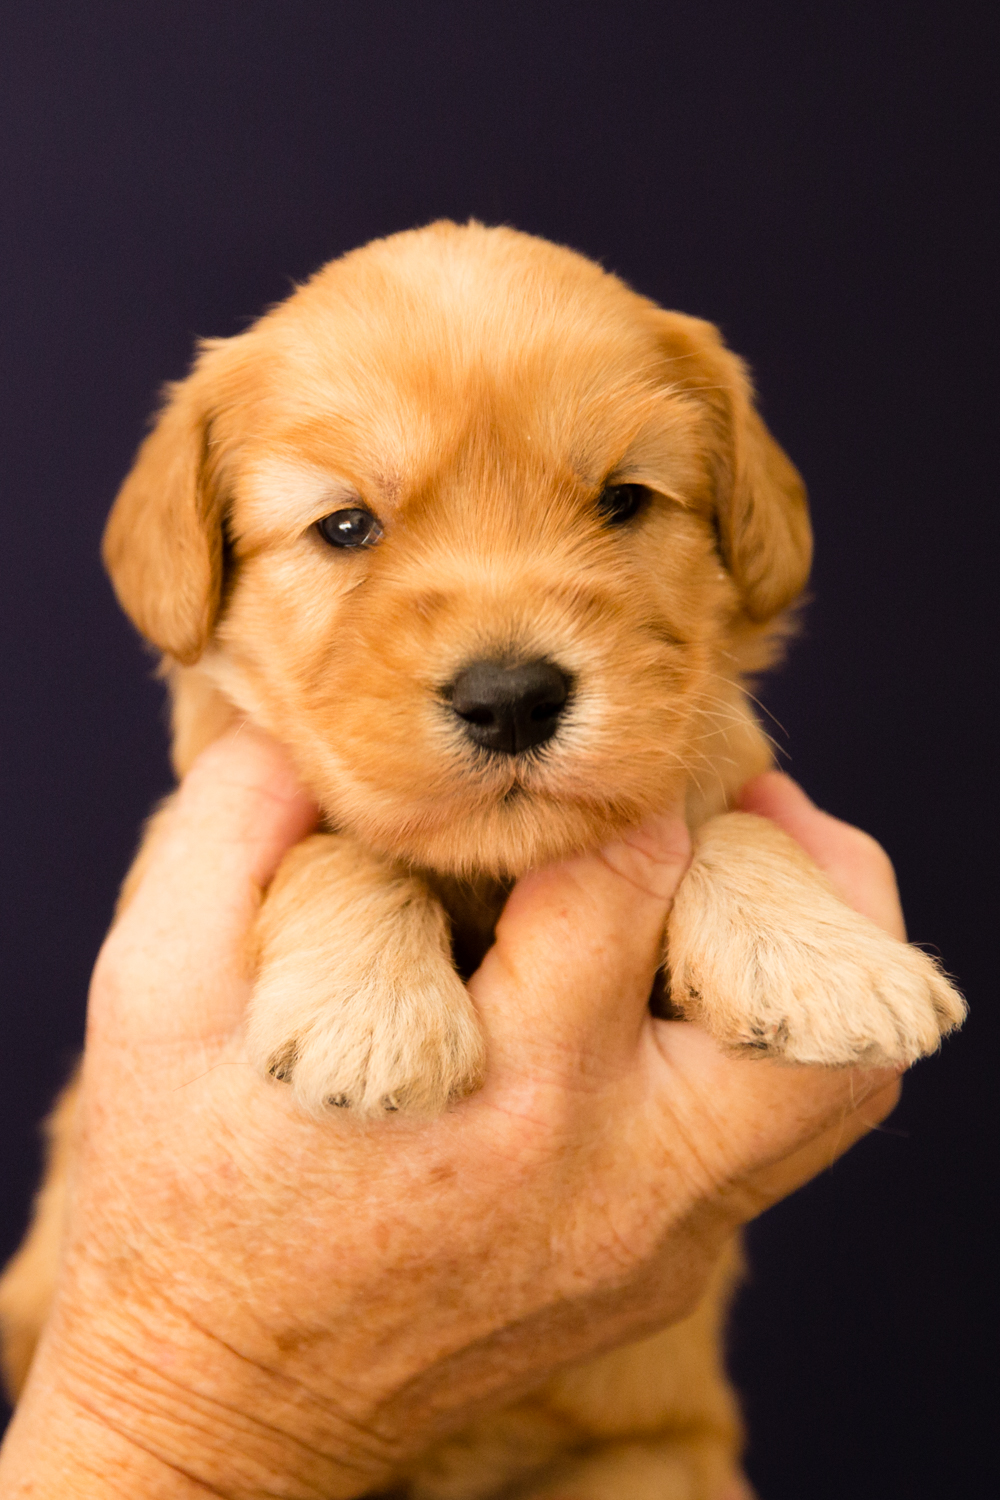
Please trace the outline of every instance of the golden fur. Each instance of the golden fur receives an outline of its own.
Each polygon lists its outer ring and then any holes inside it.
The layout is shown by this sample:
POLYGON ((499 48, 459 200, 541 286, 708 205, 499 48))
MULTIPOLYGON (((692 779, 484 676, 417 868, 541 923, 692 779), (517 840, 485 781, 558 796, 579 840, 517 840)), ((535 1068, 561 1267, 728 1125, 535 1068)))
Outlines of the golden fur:
MULTIPOLYGON (((375 243, 331 264, 240 337, 205 343, 189 377, 174 387, 119 496, 106 531, 105 557, 123 608, 163 654, 174 703, 174 756, 178 773, 235 718, 246 715, 285 744, 323 809, 326 828, 290 853, 266 898, 257 931, 258 972, 247 1028, 247 1056, 316 1115, 338 1106, 371 1118, 388 1108, 436 1110, 480 1083, 484 1062, 478 1022, 452 957, 467 971, 483 953, 510 881, 531 866, 598 843, 683 795, 697 848, 670 920, 667 949, 673 1010, 700 1019, 727 1046, 812 1063, 911 1062, 961 1018, 961 1003, 931 962, 845 907, 798 846, 761 818, 726 812, 736 788, 771 761, 742 684, 772 657, 810 566, 810 531, 801 480, 756 413, 746 370, 708 323, 660 309, 579 255, 510 230, 443 223, 375 243), (470 745, 441 691, 468 661, 555 659, 573 679, 573 696, 555 739, 530 756, 486 756, 470 745), (334 553, 315 531, 325 514, 361 502, 377 513, 385 534, 372 550, 334 553), (609 527, 595 503, 607 483, 644 485, 650 503, 627 525, 609 527)), ((701 1310, 672 1330, 563 1374, 530 1400, 438 1448, 407 1481, 418 1500, 514 1495, 713 1500, 735 1472, 739 1424, 718 1356, 718 1323, 731 1271, 723 1268, 701 1310)), ((23 1378, 58 1246, 59 1185, 50 1178, 30 1237, 0 1288, 11 1383, 23 1378)))

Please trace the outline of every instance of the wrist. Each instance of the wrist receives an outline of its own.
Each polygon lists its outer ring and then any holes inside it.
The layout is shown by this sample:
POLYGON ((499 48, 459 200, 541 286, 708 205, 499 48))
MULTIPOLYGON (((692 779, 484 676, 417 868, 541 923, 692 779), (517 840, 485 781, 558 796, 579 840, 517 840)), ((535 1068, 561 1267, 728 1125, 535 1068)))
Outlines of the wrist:
POLYGON ((73 1500, 115 1500, 140 1494, 147 1500, 202 1500, 205 1495, 236 1500, 259 1494, 281 1493, 291 1500, 350 1500, 369 1491, 389 1473, 385 1447, 376 1434, 344 1419, 330 1403, 321 1403, 295 1382, 285 1382, 207 1337, 180 1341, 166 1335, 151 1338, 138 1322, 123 1339, 119 1327, 88 1324, 86 1347, 59 1335, 56 1309, 0 1453, 0 1494, 4 1498, 57 1495, 73 1500))
POLYGON ((57 1387, 43 1375, 30 1381, 9 1426, 0 1455, 0 1494, 7 1500, 23 1496, 57 1496, 70 1500, 115 1500, 140 1494, 151 1500, 201 1500, 212 1491, 184 1472, 182 1454, 172 1464, 143 1448, 130 1434, 117 1428, 107 1415, 81 1405, 72 1394, 57 1387))

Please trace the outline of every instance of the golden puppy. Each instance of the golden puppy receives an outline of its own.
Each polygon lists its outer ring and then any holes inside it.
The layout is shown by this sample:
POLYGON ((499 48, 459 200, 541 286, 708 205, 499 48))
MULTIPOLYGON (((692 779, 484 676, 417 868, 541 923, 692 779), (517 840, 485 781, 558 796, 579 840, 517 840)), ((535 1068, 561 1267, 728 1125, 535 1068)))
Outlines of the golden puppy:
MULTIPOLYGON (((120 493, 106 532, 105 557, 122 605, 168 664, 178 773, 237 716, 248 716, 287 746, 325 813, 325 828, 287 856, 258 919, 258 970, 245 1038, 249 1060, 311 1113, 379 1118, 386 1110, 441 1110, 482 1080, 481 1032, 461 978, 482 956, 511 881, 530 867, 597 844, 682 795, 697 843, 665 936, 671 1010, 700 1020, 725 1046, 817 1065, 912 1061, 962 1018, 962 1003, 930 960, 845 907, 796 844, 764 819, 726 811, 735 788, 771 761, 742 682, 769 661, 810 567, 810 533, 801 480, 754 410, 747 372, 709 324, 659 309, 577 254, 511 231, 443 223, 375 243, 328 266, 240 337, 205 344, 189 378, 175 386, 120 493)), ((733 1475, 739 1426, 716 1350, 725 1271, 713 1295, 677 1329, 564 1374, 527 1402, 437 1450, 408 1481, 416 1497, 538 1496, 569 1481, 557 1457, 572 1450, 574 1497, 714 1497, 733 1475)), ((60 1152, 33 1230, 0 1292, 12 1382, 24 1375, 58 1245, 60 1152)))

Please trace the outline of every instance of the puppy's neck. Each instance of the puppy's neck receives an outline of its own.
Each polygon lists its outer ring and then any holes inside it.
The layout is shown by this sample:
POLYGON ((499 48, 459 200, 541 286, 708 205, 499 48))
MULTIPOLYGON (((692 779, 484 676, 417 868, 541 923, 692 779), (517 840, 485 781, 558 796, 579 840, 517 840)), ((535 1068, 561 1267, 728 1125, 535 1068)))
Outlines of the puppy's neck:
POLYGON ((493 941, 496 924, 513 883, 488 876, 458 877, 431 871, 421 871, 429 887, 445 908, 451 920, 453 952, 457 968, 463 979, 467 979, 478 967, 493 941))

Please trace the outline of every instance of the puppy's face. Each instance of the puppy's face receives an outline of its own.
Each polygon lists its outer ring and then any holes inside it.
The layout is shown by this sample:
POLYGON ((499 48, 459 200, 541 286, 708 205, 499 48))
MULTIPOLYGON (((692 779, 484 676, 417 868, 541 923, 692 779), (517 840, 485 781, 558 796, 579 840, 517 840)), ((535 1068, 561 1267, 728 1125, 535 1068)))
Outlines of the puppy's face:
POLYGON ((796 595, 808 566, 808 526, 796 474, 754 415, 743 370, 708 326, 655 308, 583 258, 514 232, 442 225, 375 244, 328 267, 241 338, 208 346, 144 446, 110 521, 105 553, 120 596, 141 629, 172 657, 199 665, 230 699, 289 746, 331 820, 384 850, 441 870, 510 873, 599 840, 664 804, 699 766, 705 712, 716 699, 733 639, 767 621, 796 595))

